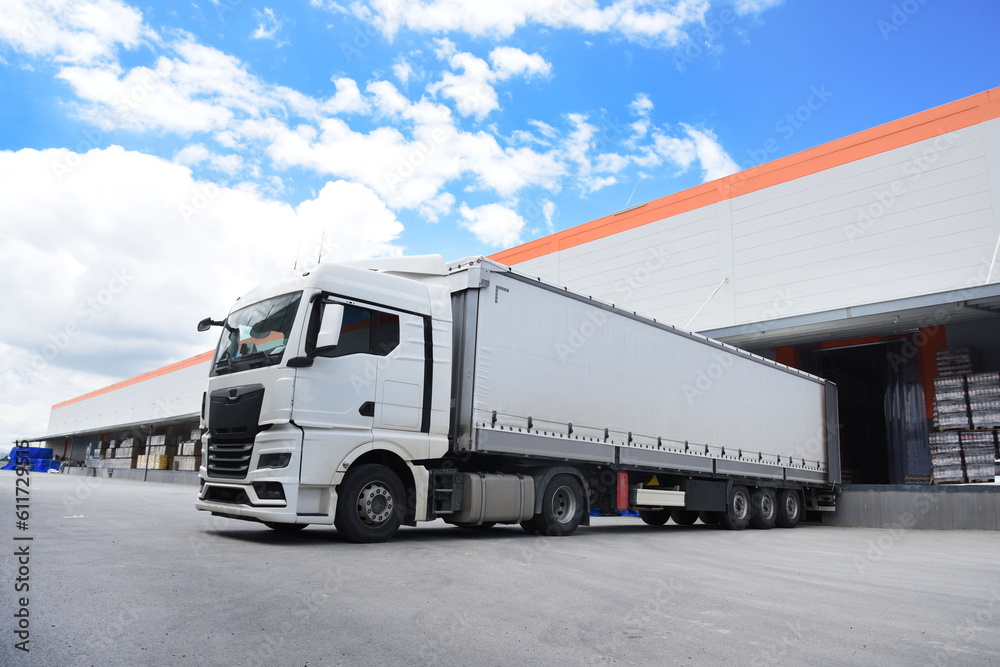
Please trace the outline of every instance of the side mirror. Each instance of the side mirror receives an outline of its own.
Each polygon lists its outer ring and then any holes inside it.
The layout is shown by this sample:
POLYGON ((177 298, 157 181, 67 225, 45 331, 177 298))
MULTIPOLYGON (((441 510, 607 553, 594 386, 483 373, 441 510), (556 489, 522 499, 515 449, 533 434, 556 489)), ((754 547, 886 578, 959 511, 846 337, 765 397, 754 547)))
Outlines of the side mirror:
POLYGON ((316 343, 316 352, 333 349, 338 345, 342 326, 344 314, 344 306, 339 304, 326 303, 322 305, 320 328, 317 334, 316 343))
POLYGON ((209 317, 200 321, 197 326, 197 330, 200 332, 205 332, 209 330, 213 325, 219 325, 220 323, 214 321, 209 317))

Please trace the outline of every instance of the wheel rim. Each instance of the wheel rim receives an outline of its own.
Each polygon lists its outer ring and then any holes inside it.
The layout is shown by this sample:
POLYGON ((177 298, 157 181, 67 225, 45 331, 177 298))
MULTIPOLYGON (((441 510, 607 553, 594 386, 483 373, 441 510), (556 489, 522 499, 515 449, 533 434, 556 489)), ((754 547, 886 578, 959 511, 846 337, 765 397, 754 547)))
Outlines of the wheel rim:
POLYGON ((556 521, 561 524, 569 523, 575 514, 576 510, 576 497, 572 490, 567 486, 561 486, 553 493, 551 504, 551 514, 556 521))
POLYGON ((798 513, 798 505, 796 496, 793 494, 788 494, 785 503, 785 513, 790 519, 794 519, 798 513))
POLYGON ((377 526, 386 522, 392 514, 394 505, 391 491, 383 484, 379 482, 372 482, 365 486, 359 494, 357 506, 358 514, 363 523, 369 526, 377 526))
POLYGON ((743 493, 736 493, 733 498, 733 505, 734 515, 741 520, 747 516, 748 508, 748 504, 747 499, 743 493))
POLYGON ((774 514, 775 508, 773 498, 769 495, 765 494, 761 500, 761 514, 766 519, 770 519, 774 514))

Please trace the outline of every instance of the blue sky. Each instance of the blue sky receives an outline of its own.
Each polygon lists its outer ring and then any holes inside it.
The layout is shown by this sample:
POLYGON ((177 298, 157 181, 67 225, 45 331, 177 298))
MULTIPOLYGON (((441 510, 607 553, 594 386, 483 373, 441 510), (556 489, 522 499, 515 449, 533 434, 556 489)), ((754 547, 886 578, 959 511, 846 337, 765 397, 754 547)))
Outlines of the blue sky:
POLYGON ((122 0, 7 0, 0 9, 0 279, 0 317, 20 324, 0 336, 0 439, 43 432, 50 404, 208 349, 213 343, 193 330, 198 318, 224 312, 236 296, 299 261, 380 255, 439 253, 449 259, 490 253, 795 152, 1000 85, 1000 4, 965 0, 799 2, 776 0, 419 0, 315 0, 280 4, 242 0, 128 3, 122 0))

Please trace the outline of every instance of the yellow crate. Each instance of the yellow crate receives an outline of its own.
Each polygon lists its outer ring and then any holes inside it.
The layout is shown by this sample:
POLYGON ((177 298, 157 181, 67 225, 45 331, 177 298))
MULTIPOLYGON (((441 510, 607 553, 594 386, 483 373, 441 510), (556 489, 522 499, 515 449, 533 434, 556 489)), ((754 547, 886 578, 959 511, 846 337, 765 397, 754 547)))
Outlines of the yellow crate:
POLYGON ((169 465, 168 459, 169 457, 165 455, 142 455, 137 458, 136 469, 163 470, 167 470, 169 465))

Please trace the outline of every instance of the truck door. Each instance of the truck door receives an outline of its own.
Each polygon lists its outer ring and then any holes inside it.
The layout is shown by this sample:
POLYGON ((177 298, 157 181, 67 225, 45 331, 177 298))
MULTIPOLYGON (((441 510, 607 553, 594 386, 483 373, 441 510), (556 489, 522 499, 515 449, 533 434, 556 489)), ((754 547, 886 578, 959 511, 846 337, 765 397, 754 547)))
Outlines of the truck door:
POLYGON ((377 355, 373 349, 378 322, 377 311, 348 301, 324 299, 313 303, 306 338, 306 351, 313 357, 311 366, 296 369, 291 419, 304 429, 300 483, 325 485, 330 483, 336 469, 345 456, 359 445, 371 442, 376 392, 377 355), (339 321, 339 334, 334 345, 326 345, 321 331, 336 327, 334 321, 339 321))

